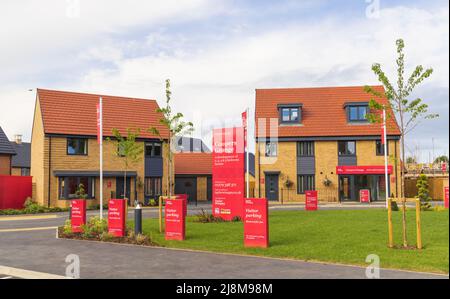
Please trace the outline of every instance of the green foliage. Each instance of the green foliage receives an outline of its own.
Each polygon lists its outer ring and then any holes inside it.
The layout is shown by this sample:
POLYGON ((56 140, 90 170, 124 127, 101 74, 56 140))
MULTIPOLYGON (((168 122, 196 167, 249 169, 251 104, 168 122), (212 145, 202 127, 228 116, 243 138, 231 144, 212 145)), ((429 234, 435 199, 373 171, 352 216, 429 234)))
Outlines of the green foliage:
POLYGON ((79 184, 77 187, 75 194, 77 200, 78 199, 84 199, 84 201, 88 197, 85 191, 85 186, 83 184, 79 184))
POLYGON ((418 193, 417 197, 421 202, 421 206, 423 210, 427 210, 431 209, 432 205, 431 204, 432 199, 429 194, 429 187, 427 175, 421 174, 418 179, 417 182, 418 193))
POLYGON ((406 162, 408 164, 415 164, 417 163, 416 158, 412 157, 407 157, 406 162))
POLYGON ((149 204, 149 205, 153 207, 158 205, 158 202, 154 199, 150 199, 149 204))
POLYGON ((399 209, 398 205, 396 201, 392 201, 391 206, 391 210, 397 212, 399 211, 399 209))
POLYGON ((435 159, 434 163, 436 164, 445 163, 449 163, 449 158, 447 156, 443 155, 444 156, 441 156, 435 159))
POLYGON ((65 223, 63 227, 63 233, 67 235, 68 235, 72 234, 72 230, 71 221, 72 220, 68 219, 65 222, 65 223))
POLYGON ((216 217, 205 210, 203 209, 201 209, 201 210, 196 216, 195 222, 204 223, 217 223, 224 222, 224 220, 222 218, 218 217, 216 217))
POLYGON ((113 241, 116 237, 108 232, 106 231, 100 234, 100 240, 104 242, 108 242, 113 241))
POLYGON ((83 232, 82 235, 83 237, 88 239, 98 237, 102 235, 103 233, 108 232, 108 228, 107 221, 106 219, 101 219, 98 216, 90 218, 86 224, 81 226, 83 232))
POLYGON ((149 243, 150 241, 150 240, 149 236, 143 234, 139 234, 135 237, 135 241, 137 245, 145 245, 149 243))

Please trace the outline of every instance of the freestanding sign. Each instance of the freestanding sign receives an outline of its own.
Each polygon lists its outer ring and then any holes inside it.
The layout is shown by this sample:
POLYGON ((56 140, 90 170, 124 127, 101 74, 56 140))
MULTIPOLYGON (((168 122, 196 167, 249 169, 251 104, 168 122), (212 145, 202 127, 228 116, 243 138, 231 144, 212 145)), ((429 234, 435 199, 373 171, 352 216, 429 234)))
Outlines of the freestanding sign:
POLYGON ((370 203, 370 190, 366 189, 362 189, 361 191, 360 189, 360 202, 363 203, 370 203))
POLYGON ((165 240, 174 240, 181 241, 185 240, 185 207, 184 200, 178 199, 167 199, 165 207, 165 240))
POLYGON ((269 248, 269 235, 268 212, 268 202, 265 198, 259 199, 251 198, 253 199, 244 199, 244 247, 252 247, 269 248))
POLYGON ((82 230, 81 226, 85 224, 86 224, 86 200, 72 200, 71 203, 71 223, 72 231, 76 233, 80 233, 83 231, 82 230))
POLYGON ((123 199, 112 199, 109 201, 108 218, 108 232, 113 235, 117 237, 124 237, 126 232, 126 218, 127 208, 126 210, 127 201, 123 199))
POLYGON ((179 194, 181 195, 176 195, 176 199, 177 198, 183 201, 184 207, 184 213, 185 211, 184 215, 186 218, 187 214, 187 210, 188 200, 188 195, 186 194, 179 194))
POLYGON ((212 168, 213 178, 213 203, 212 207, 214 216, 222 218, 226 221, 230 221, 236 217, 243 217, 243 206, 245 181, 244 176, 244 128, 227 128, 225 129, 215 129, 213 133, 213 164, 212 168))
POLYGON ((318 209, 318 192, 316 191, 307 191, 305 192, 306 196, 306 200, 305 207, 306 211, 317 211, 318 209))
POLYGON ((449 188, 448 186, 444 188, 444 205, 446 209, 449 209, 449 188))

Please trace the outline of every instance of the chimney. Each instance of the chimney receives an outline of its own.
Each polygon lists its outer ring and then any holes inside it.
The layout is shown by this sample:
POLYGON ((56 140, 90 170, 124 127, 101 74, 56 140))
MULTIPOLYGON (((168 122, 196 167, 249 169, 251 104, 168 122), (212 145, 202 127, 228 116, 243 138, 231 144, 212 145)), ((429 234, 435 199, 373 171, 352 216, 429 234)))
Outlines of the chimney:
POLYGON ((22 142, 22 135, 18 134, 16 134, 15 136, 14 134, 14 139, 16 143, 17 144, 21 144, 22 142))

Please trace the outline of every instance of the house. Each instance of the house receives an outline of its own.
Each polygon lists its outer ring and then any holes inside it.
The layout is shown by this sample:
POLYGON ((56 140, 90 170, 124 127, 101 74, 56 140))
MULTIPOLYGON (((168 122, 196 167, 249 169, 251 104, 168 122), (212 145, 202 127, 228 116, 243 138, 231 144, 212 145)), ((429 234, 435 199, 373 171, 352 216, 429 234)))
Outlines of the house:
POLYGON ((175 147, 177 152, 186 152, 191 153, 195 152, 206 153, 210 153, 211 151, 207 146, 201 139, 188 137, 176 137, 175 143, 175 147))
MULTIPOLYGON (((267 197, 270 201, 288 201, 301 202, 305 200, 305 191, 317 190, 320 201, 338 202, 359 200, 359 191, 363 189, 371 190, 371 201, 384 200, 387 188, 389 196, 400 194, 400 148, 399 143, 400 131, 394 117, 388 120, 389 186, 385 187, 384 148, 381 141, 381 124, 374 124, 367 122, 366 115, 370 112, 369 103, 373 97, 364 91, 364 86, 350 87, 301 88, 283 89, 256 89, 256 190, 257 196, 267 197)), ((373 86, 375 90, 384 94, 384 89, 380 86, 373 86)), ((385 104, 389 102, 383 97, 380 102, 385 104)))
MULTIPOLYGON (((209 152, 184 152, 175 154, 175 194, 189 194, 188 198, 191 203, 212 201, 212 171, 213 155, 209 152)), ((250 193, 253 197, 255 182, 255 157, 253 153, 249 153, 249 169, 250 193)))
POLYGON ((32 135, 31 158, 31 174, 36 185, 36 201, 42 205, 67 207, 70 199, 75 199, 77 188, 80 184, 84 185, 90 204, 98 204, 100 188, 103 188, 104 202, 111 198, 127 198, 131 201, 137 200, 144 201, 166 194, 168 175, 168 163, 165 163, 168 151, 168 130, 158 121, 164 116, 157 112, 158 105, 155 100, 140 99, 112 96, 103 96, 103 167, 104 175, 103 186, 100 186, 99 146, 97 142, 97 125, 96 108, 100 95, 50 90, 37 89, 32 135), (112 131, 115 127, 122 135, 126 135, 128 129, 141 129, 137 143, 143 148, 142 159, 125 170, 124 159, 117 154, 118 144, 113 138, 112 131), (153 126, 159 129, 163 141, 152 133, 147 129, 153 126))
POLYGON ((0 175, 11 175, 11 162, 12 158, 16 153, 14 149, 11 145, 9 140, 4 132, 0 126, 0 175))
POLYGON ((14 137, 15 141, 12 141, 11 144, 17 154, 12 157, 12 169, 11 173, 15 176, 30 176, 31 160, 31 143, 22 142, 22 135, 15 135, 14 137))

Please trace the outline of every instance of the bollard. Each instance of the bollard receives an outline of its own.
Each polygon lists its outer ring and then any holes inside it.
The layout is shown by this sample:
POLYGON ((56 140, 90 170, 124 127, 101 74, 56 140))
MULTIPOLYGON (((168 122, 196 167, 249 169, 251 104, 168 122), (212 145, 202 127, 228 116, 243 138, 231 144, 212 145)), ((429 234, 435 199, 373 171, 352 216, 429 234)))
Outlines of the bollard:
POLYGON ((393 248, 394 247, 393 234, 392 214, 392 200, 390 197, 388 200, 388 225, 389 243, 389 248, 393 248))
POLYGON ((138 236, 138 235, 142 234, 142 209, 140 205, 141 204, 137 204, 136 208, 135 209, 135 235, 138 236))
POLYGON ((416 221, 417 239, 417 247, 420 251, 423 247, 422 245, 421 226, 421 203, 420 199, 417 199, 416 202, 416 221))

